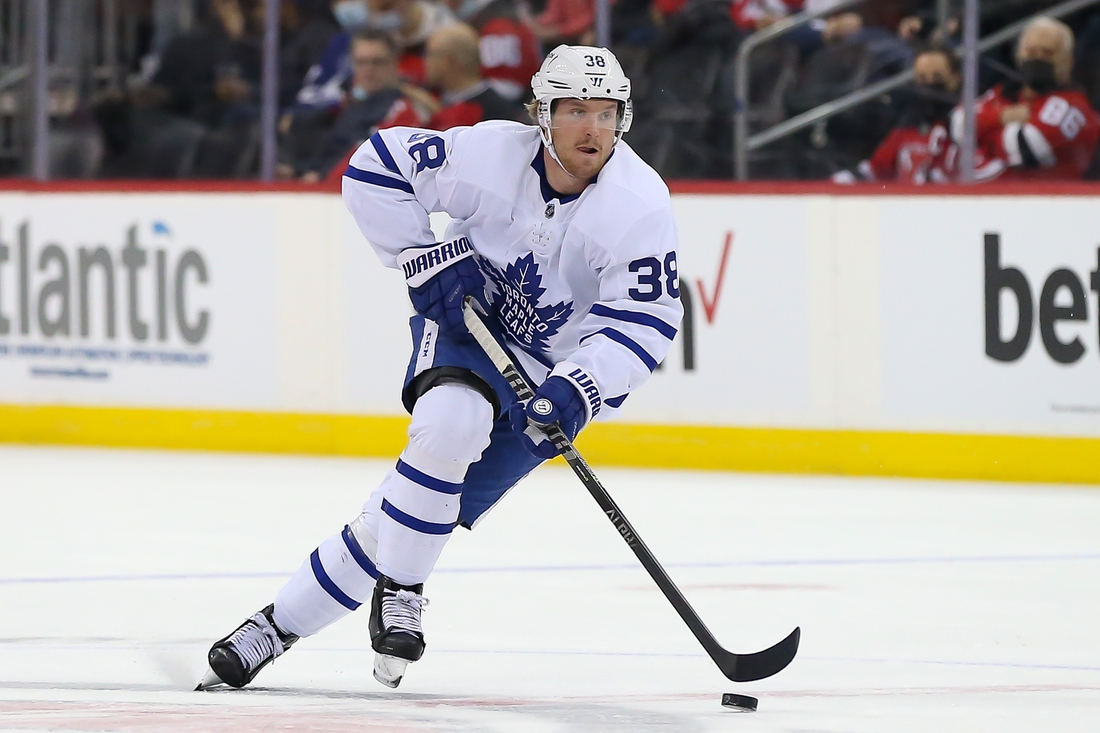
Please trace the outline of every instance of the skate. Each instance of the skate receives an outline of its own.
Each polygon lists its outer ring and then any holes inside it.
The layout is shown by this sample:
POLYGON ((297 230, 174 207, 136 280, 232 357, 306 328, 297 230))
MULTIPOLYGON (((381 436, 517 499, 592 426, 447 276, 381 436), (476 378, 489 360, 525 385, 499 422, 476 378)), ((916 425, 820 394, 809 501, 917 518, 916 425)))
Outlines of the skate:
POLYGON ((408 663, 419 660, 422 656, 426 646, 421 624, 421 612, 428 604, 428 600, 422 596, 423 584, 403 586, 384 575, 379 575, 372 599, 369 625, 372 647, 376 652, 374 676, 380 683, 395 689, 400 683, 408 663))
POLYGON ((279 631, 273 621, 273 603, 252 616, 229 635, 214 644, 208 654, 209 670, 195 690, 204 690, 223 683, 235 688, 241 688, 248 684, 263 667, 288 649, 300 637, 279 631))

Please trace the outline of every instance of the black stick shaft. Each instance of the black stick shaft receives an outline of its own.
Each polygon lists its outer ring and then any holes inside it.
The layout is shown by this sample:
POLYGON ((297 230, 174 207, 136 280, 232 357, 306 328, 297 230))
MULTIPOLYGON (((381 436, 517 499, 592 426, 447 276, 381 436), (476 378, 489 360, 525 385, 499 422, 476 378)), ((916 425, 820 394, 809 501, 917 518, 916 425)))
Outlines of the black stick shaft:
POLYGON ((570 466, 674 608, 708 654, 719 667, 723 667, 723 657, 728 653, 720 645, 679 589, 641 538, 584 460, 574 449, 560 428, 555 425, 547 433, 557 446, 559 436, 569 444, 562 455, 570 466))
MULTIPOLYGON (((649 549, 557 423, 544 428, 548 437, 561 452, 567 462, 707 653, 727 678, 737 681, 749 681, 770 676, 782 670, 793 658, 797 650, 800 635, 799 628, 778 644, 761 652, 745 655, 732 653, 722 647, 649 549)), ((494 338, 479 316, 473 310, 471 298, 467 298, 463 319, 471 333, 515 392, 521 402, 528 402, 535 394, 505 350, 494 338)))
MULTIPOLYGON (((571 442, 558 425, 554 424, 544 429, 548 437, 562 453, 566 461, 672 605, 706 651, 718 666, 722 666, 722 656, 726 653, 639 535, 598 479, 587 463, 577 452, 571 442)), ((526 402, 534 397, 533 390, 513 364, 508 363, 501 371, 521 401, 526 402)))

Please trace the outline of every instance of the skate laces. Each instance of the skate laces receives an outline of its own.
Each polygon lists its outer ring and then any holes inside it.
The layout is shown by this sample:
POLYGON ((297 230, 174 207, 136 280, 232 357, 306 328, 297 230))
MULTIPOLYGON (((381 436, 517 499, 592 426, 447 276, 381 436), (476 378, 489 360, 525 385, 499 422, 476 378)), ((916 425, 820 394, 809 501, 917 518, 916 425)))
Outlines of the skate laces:
POLYGON ((227 640, 227 644, 231 646, 238 655, 249 671, 254 670, 269 657, 275 658, 284 652, 284 645, 277 631, 262 612, 258 612, 246 623, 234 632, 227 640))
POLYGON ((421 613, 429 604, 428 599, 414 592, 407 590, 399 590, 395 592, 387 589, 384 593, 382 603, 382 624, 384 628, 423 636, 421 621, 421 613))

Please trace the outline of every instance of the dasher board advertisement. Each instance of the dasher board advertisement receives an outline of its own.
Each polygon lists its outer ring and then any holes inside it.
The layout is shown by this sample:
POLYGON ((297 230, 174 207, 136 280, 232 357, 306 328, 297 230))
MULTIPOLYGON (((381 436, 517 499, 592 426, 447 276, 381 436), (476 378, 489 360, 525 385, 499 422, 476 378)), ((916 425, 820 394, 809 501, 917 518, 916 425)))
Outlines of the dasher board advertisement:
POLYGON ((684 309, 684 318, 667 358, 645 386, 630 395, 623 405, 621 419, 629 422, 733 425, 738 424, 805 424, 812 419, 810 332, 810 221, 807 198, 755 196, 749 197, 679 195, 672 197, 679 237, 678 265, 674 274, 684 309))
POLYGON ((1017 197, 884 198, 880 205, 883 422, 905 428, 1041 434, 1100 435, 1100 200, 1093 197, 1017 197))
POLYGON ((221 195, 23 194, 0 194, 0 401, 12 403, 244 408, 269 408, 276 400, 276 268, 274 203, 260 197, 221 195))

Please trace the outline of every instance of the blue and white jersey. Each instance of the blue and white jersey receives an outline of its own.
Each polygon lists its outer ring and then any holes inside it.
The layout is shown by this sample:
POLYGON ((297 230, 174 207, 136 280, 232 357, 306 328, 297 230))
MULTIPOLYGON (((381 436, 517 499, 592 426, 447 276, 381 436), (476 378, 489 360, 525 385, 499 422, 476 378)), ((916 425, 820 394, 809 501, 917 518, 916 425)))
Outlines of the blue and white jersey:
POLYGON ((613 414, 630 392, 645 382, 667 353, 682 318, 677 271, 677 233, 668 189, 655 171, 621 141, 596 180, 578 195, 559 196, 547 183, 538 127, 494 120, 440 132, 401 127, 379 131, 355 152, 343 180, 343 198, 359 227, 387 268, 409 260, 408 250, 432 245, 437 241, 429 226, 429 212, 445 211, 452 219, 444 241, 459 239, 447 253, 472 245, 487 281, 487 295, 508 338, 509 347, 527 373, 539 383, 552 374, 568 377, 587 395, 590 416, 613 414))

